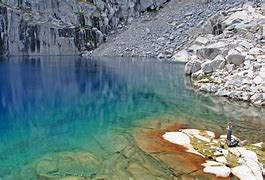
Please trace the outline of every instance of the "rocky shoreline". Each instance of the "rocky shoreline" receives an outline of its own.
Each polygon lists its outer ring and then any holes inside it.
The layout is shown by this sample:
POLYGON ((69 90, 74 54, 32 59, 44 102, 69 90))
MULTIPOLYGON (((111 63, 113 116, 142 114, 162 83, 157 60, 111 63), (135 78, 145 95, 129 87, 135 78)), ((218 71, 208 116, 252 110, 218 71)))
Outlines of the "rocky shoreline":
MULTIPOLYGON (((226 178, 232 175, 240 179, 247 179, 245 180, 253 179, 262 180, 265 172, 263 167, 265 162, 264 155, 264 143, 259 143, 250 145, 243 147, 242 142, 241 147, 235 147, 231 148, 227 147, 226 142, 226 136, 224 135, 217 137, 215 133, 210 131, 194 129, 184 129, 176 132, 166 132, 163 136, 163 138, 174 144, 180 145, 186 148, 188 153, 192 153, 202 157, 206 159, 206 162, 202 164, 203 168, 203 172, 216 175, 218 177, 226 178)), ((236 136, 232 138, 237 139, 236 136)))
POLYGON ((154 57, 161 59, 167 58, 176 61, 181 61, 186 63, 185 70, 185 74, 191 76, 192 84, 193 88, 204 92, 211 93, 217 96, 227 97, 234 100, 244 101, 258 107, 265 107, 265 48, 264 44, 265 40, 265 6, 263 1, 257 8, 257 3, 241 1, 203 1, 168 2, 158 13, 151 12, 147 12, 130 24, 119 29, 117 33, 107 37, 107 41, 91 52, 87 52, 84 56, 123 56, 154 57), (202 9, 208 9, 203 12, 202 9), (183 23, 184 19, 186 23, 183 23))
POLYGON ((241 100, 249 102, 256 106, 265 106, 265 45, 265 7, 263 3, 261 7, 256 7, 252 4, 245 4, 242 8, 232 9, 226 11, 222 11, 211 17, 209 21, 203 25, 203 28, 206 33, 193 41, 189 47, 175 54, 174 58, 177 60, 187 61, 185 68, 185 74, 190 75, 192 79, 194 87, 202 91, 212 93, 218 96, 228 97, 237 100, 241 100), (215 22, 214 27, 212 22, 215 22), (209 33, 214 31, 214 33, 209 34, 209 33))

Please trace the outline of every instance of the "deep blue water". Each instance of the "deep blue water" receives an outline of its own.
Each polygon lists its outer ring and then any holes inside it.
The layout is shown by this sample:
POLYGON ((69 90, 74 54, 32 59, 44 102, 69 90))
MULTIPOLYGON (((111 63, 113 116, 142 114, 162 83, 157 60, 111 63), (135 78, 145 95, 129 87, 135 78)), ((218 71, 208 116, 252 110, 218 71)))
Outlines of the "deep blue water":
POLYGON ((184 65, 179 63, 161 62, 151 59, 97 58, 90 59, 75 57, 41 57, 37 58, 11 58, 0 61, 0 177, 12 173, 46 153, 75 149, 87 150, 100 156, 107 152, 98 144, 98 140, 104 144, 110 143, 106 137, 114 133, 115 129, 124 130, 131 127, 135 121, 150 117, 156 117, 168 114, 190 117, 189 125, 194 119, 204 119, 214 123, 225 124, 228 118, 238 122, 243 131, 259 131, 256 127, 264 126, 264 111, 256 108, 234 104, 230 105, 209 96, 205 96, 188 89, 189 79, 184 77, 183 73, 184 65))

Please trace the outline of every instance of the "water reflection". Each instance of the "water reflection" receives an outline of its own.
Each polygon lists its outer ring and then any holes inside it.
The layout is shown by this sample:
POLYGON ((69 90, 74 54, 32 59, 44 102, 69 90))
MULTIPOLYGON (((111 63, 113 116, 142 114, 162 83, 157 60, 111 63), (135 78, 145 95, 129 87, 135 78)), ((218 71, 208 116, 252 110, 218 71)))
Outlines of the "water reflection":
POLYGON ((40 57, 38 58, 13 58, 0 62, 0 142, 0 174, 6 174, 13 169, 17 169, 45 153, 62 150, 81 149, 87 150, 101 156, 108 152, 108 146, 102 149, 102 144, 111 144, 106 139, 113 134, 116 129, 126 130, 136 120, 168 114, 173 114, 177 117, 186 116, 191 120, 203 120, 213 123, 225 124, 228 117, 238 122, 238 126, 245 130, 259 126, 264 127, 264 111, 259 109, 234 103, 226 103, 217 98, 201 95, 187 88, 189 84, 183 75, 184 65, 146 59, 102 58, 86 59, 78 57, 40 57))
MULTIPOLYGON (((230 100, 224 97, 217 97, 210 94, 197 91, 197 93, 208 98, 210 102, 202 104, 202 106, 206 107, 210 111, 214 112, 219 115, 224 115, 227 121, 229 120, 232 121, 234 120, 235 124, 238 124, 238 120, 240 123, 244 123, 248 126, 253 128, 257 128, 262 131, 265 129, 265 109, 260 107, 255 107, 248 103, 247 102, 230 100)), ((195 89, 192 85, 191 79, 189 77, 185 77, 184 79, 185 81, 185 85, 187 89, 195 89)))

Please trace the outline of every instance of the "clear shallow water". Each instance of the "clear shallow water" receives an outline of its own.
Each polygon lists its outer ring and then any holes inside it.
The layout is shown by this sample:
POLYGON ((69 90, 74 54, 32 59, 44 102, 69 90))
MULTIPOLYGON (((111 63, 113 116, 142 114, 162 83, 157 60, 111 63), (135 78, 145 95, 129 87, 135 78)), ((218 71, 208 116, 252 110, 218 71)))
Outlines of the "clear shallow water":
POLYGON ((265 117, 264 110, 251 107, 245 104, 231 103, 209 96, 201 95, 189 89, 189 80, 183 76, 184 65, 152 60, 102 58, 84 59, 77 57, 43 57, 39 58, 20 59, 16 58, 0 61, 0 178, 18 171, 24 166, 48 153, 62 151, 81 150, 88 151, 99 157, 103 157, 109 152, 108 145, 113 143, 111 139, 112 135, 119 131, 125 131, 138 121, 147 118, 154 118, 169 114, 186 118, 186 123, 191 125, 196 121, 205 121, 223 127, 228 119, 236 123, 237 128, 244 138, 253 135, 259 140, 264 141, 265 117))

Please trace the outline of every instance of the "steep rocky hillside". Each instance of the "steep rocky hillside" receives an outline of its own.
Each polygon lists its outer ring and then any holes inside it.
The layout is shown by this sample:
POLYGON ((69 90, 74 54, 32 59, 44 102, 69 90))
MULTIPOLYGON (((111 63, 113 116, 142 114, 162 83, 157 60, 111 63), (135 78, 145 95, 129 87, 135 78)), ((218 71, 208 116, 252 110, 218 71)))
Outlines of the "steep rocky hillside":
POLYGON ((107 41, 94 51, 91 53, 96 56, 100 55, 109 56, 109 55, 116 56, 142 56, 164 58, 170 58, 174 53, 176 51, 188 42, 193 36, 197 36, 198 30, 210 17, 221 10, 226 10, 235 7, 240 7, 245 0, 191 0, 179 1, 173 0, 163 5, 163 7, 157 12, 146 12, 138 19, 134 21, 129 25, 121 29, 120 32, 108 37, 107 41))
POLYGON ((147 10, 153 10, 159 8, 166 0, 93 0, 18 0, 0 0, 0 9, 0 55, 74 55, 86 50, 91 50, 97 47, 103 41, 105 36, 110 30, 128 23, 134 18, 139 16, 143 12, 147 10))

